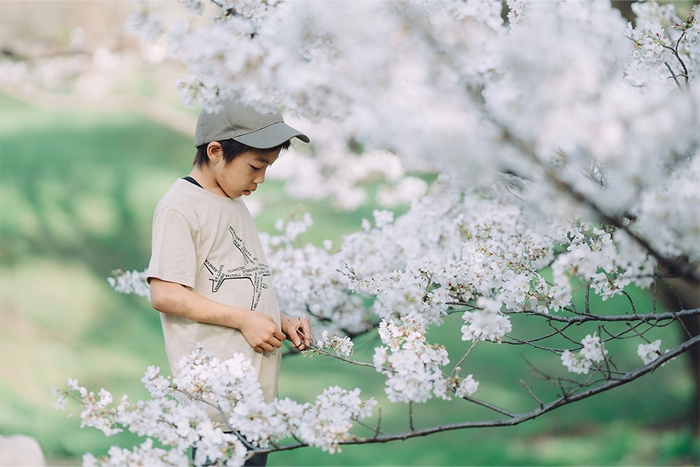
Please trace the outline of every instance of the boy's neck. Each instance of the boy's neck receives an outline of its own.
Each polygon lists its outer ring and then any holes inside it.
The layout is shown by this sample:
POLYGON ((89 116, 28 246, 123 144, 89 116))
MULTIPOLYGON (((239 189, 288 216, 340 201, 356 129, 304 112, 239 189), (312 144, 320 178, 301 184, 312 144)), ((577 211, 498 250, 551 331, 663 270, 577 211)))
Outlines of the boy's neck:
POLYGON ((188 175, 197 181, 202 187, 202 188, 219 196, 228 197, 219 185, 213 172, 207 166, 203 167, 194 167, 188 175))

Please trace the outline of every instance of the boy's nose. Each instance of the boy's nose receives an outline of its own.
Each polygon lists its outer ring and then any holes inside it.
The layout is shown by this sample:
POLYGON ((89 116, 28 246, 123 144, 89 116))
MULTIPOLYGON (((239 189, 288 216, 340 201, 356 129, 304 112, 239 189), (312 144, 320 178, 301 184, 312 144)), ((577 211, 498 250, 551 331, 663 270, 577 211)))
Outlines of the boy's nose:
POLYGON ((265 179, 265 176, 266 168, 264 168, 262 169, 256 173, 256 177, 254 178, 254 182, 257 184, 263 183, 265 179))

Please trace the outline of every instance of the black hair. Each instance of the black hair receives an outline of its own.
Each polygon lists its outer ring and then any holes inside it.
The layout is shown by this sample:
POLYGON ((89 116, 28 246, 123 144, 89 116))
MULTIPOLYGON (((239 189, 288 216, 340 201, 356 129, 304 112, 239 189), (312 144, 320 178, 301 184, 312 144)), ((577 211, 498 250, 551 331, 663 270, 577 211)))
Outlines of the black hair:
MULTIPOLYGON (((257 149, 232 139, 228 139, 217 142, 221 145, 224 159, 227 165, 236 157, 246 152, 255 150, 257 149)), ((207 153, 208 142, 197 147, 196 154, 194 160, 193 165, 199 168, 207 166, 209 161, 207 153)), ((281 150, 287 150, 290 146, 290 141, 288 140, 281 144, 273 148, 269 148, 270 151, 278 149, 281 150)))

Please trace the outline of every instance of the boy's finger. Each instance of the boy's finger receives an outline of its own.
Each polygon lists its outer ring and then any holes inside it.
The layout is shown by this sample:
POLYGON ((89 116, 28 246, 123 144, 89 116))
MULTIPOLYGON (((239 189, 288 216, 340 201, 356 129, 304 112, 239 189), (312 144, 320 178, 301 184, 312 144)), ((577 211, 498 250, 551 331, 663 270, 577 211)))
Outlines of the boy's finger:
POLYGON ((299 322, 297 326, 295 326, 297 334, 301 336, 301 337, 305 339, 309 338, 310 335, 309 330, 307 326, 305 326, 303 322, 299 322))
POLYGON ((313 335, 310 334, 307 329, 304 329, 305 332, 302 335, 302 339, 304 343, 310 344, 313 340, 313 335))
POLYGON ((301 347, 308 347, 308 340, 304 334, 300 332, 297 332, 297 336, 293 341, 294 344, 297 349, 302 350, 301 347))

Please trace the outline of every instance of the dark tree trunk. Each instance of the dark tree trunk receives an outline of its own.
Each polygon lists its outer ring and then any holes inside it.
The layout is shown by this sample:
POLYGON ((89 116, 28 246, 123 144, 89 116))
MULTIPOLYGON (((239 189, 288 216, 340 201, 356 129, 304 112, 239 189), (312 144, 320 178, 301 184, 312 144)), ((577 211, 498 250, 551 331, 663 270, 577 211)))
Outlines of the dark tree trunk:
MULTIPOLYGON (((671 311, 679 311, 685 309, 695 309, 700 308, 700 283, 682 279, 671 279, 665 281, 669 287, 660 287, 660 297, 665 306, 671 311)), ((692 430, 696 436, 700 435, 700 346, 696 345, 687 352, 690 369, 694 381, 695 393, 692 409, 690 413, 692 430)), ((684 340, 700 334, 700 316, 682 317, 680 331, 684 340)))

